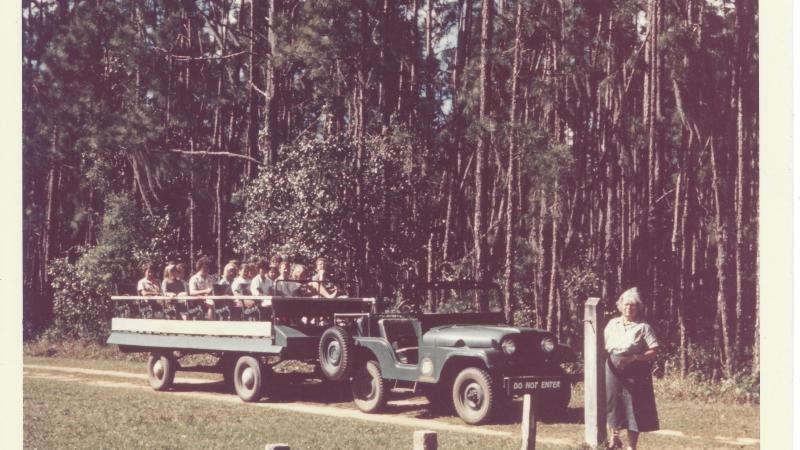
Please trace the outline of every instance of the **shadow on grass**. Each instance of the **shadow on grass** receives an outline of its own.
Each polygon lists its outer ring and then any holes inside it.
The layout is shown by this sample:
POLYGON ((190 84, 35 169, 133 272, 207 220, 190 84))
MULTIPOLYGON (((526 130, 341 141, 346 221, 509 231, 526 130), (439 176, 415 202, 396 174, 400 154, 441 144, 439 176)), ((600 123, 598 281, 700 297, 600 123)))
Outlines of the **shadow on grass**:
MULTIPOLYGON (((275 403, 290 403, 301 402, 305 403, 341 406, 354 409, 348 383, 337 383, 311 378, 301 373, 270 373, 262 402, 275 403)), ((422 419, 436 419, 457 417, 452 405, 432 405, 423 400, 419 402, 397 404, 393 402, 413 400, 418 398, 412 391, 403 391, 389 393, 389 401, 383 413, 402 415, 422 419)), ((200 392, 236 395, 233 389, 220 380, 203 383, 184 384, 176 383, 172 389, 177 392, 200 392)), ((522 401, 506 402, 500 407, 491 424, 502 425, 512 425, 521 423, 522 411, 522 401)), ((562 416, 554 417, 543 414, 536 419, 543 424, 583 424, 584 411, 582 407, 570 407, 562 416)))
MULTIPOLYGON (((301 402, 327 404, 350 403, 352 399, 349 386, 342 383, 323 382, 297 373, 269 373, 265 379, 264 394, 266 401, 274 403, 286 403, 301 402)), ((236 395, 235 391, 232 386, 227 385, 223 380, 210 380, 206 383, 175 383, 171 389, 176 392, 197 392, 227 394, 236 395)))

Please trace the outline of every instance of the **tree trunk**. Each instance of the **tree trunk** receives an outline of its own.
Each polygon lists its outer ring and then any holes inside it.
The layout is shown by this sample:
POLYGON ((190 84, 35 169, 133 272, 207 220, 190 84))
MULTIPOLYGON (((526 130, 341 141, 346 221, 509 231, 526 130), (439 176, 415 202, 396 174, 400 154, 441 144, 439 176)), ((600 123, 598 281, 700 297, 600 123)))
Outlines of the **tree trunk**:
POLYGON ((509 116, 510 120, 509 147, 506 192, 506 240, 505 251, 506 257, 505 270, 504 300, 506 320, 507 324, 513 324, 515 305, 513 297, 514 281, 515 246, 517 211, 516 184, 517 160, 516 136, 517 116, 517 107, 519 92, 519 82, 521 65, 522 41, 522 19, 524 12, 523 4, 521 0, 517 6, 517 13, 515 29, 514 61, 512 71, 511 104, 509 116))
POLYGON ((277 23, 278 11, 280 4, 280 0, 268 0, 269 9, 267 15, 267 39, 264 47, 267 58, 265 74, 265 91, 267 94, 266 100, 265 121, 265 128, 268 141, 269 155, 269 164, 275 164, 278 159, 278 149, 283 140, 283 134, 280 129, 278 122, 281 92, 274 60, 273 53, 276 46, 277 36, 275 32, 275 28, 277 23))
MULTIPOLYGON (((490 111, 489 98, 491 86, 491 70, 490 53, 492 48, 493 0, 483 0, 482 20, 480 78, 481 87, 479 112, 481 124, 475 161, 475 192, 473 233, 474 237, 474 267, 475 279, 480 283, 487 281, 487 205, 487 190, 491 188, 488 177, 488 161, 490 141, 490 134, 487 128, 490 117, 490 111)), ((484 312, 488 310, 488 297, 476 294, 475 303, 477 311, 484 312)))
POLYGON ((713 191, 716 235, 716 249, 717 253, 716 262, 718 287, 717 292, 717 307, 720 321, 723 358, 722 362, 724 375, 729 376, 734 373, 735 365, 731 327, 729 321, 727 288, 728 264, 728 227, 725 215, 727 205, 723 205, 724 197, 721 186, 722 182, 716 146, 712 138, 710 145, 712 177, 712 187, 713 191))
POLYGON ((551 208, 552 226, 551 253, 551 260, 548 302, 547 321, 547 330, 556 334, 560 326, 557 320, 557 303, 559 275, 559 240, 558 232, 561 212, 559 184, 556 180, 553 187, 553 203, 551 208))

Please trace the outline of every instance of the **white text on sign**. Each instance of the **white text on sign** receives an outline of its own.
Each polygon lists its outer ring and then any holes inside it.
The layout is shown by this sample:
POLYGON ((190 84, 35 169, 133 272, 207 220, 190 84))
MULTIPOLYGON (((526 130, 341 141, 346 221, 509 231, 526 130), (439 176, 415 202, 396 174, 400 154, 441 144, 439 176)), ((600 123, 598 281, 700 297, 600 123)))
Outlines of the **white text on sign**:
POLYGON ((528 380, 524 381, 515 381, 512 387, 514 390, 545 389, 556 389, 560 388, 561 380, 528 380))

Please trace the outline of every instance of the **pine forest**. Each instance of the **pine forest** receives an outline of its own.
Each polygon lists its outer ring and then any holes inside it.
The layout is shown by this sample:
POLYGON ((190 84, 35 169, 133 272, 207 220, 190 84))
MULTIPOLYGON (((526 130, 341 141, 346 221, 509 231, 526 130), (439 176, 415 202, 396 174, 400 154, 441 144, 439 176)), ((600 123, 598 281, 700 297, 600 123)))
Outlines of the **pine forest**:
MULTIPOLYGON (((109 297, 121 283, 136 282, 146 261, 161 269, 169 262, 193 263, 205 254, 220 268, 232 259, 251 261, 280 254, 308 263, 321 254, 330 260, 338 278, 352 280, 356 292, 379 297, 390 310, 406 282, 417 280, 471 280, 497 283, 507 321, 548 329, 578 351, 582 346, 583 304, 590 297, 603 297, 610 317, 621 292, 636 285, 665 350, 659 371, 717 381, 759 372, 758 215, 758 1, 744 0, 22 0, 24 260, 24 321, 26 338, 54 329, 66 336, 101 335, 110 323, 109 297)), ((479 311, 491 307, 484 296, 464 300, 479 311)), ((425 307, 436 310, 437 298, 430 296, 425 307)))

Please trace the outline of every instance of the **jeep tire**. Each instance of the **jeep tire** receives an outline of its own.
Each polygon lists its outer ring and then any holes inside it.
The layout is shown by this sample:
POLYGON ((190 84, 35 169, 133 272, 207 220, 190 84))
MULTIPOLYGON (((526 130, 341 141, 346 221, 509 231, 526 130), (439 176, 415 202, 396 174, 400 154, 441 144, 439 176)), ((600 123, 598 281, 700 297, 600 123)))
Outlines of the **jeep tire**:
POLYGON ((321 336, 319 346, 319 363, 321 371, 326 378, 332 381, 343 381, 349 379, 351 373, 353 368, 354 348, 354 344, 353 339, 349 332, 343 328, 338 326, 334 326, 326 330, 321 336))
POLYGON ((359 410, 366 413, 375 413, 379 412, 385 407, 387 399, 387 388, 378 363, 375 361, 371 360, 354 371, 351 386, 354 401, 359 410))
POLYGON ((457 413, 463 421, 469 424, 478 424, 485 423, 494 413, 499 401, 500 394, 496 389, 493 378, 487 371, 474 367, 469 367, 464 369, 458 374, 453 383, 452 396, 453 404, 457 413))

